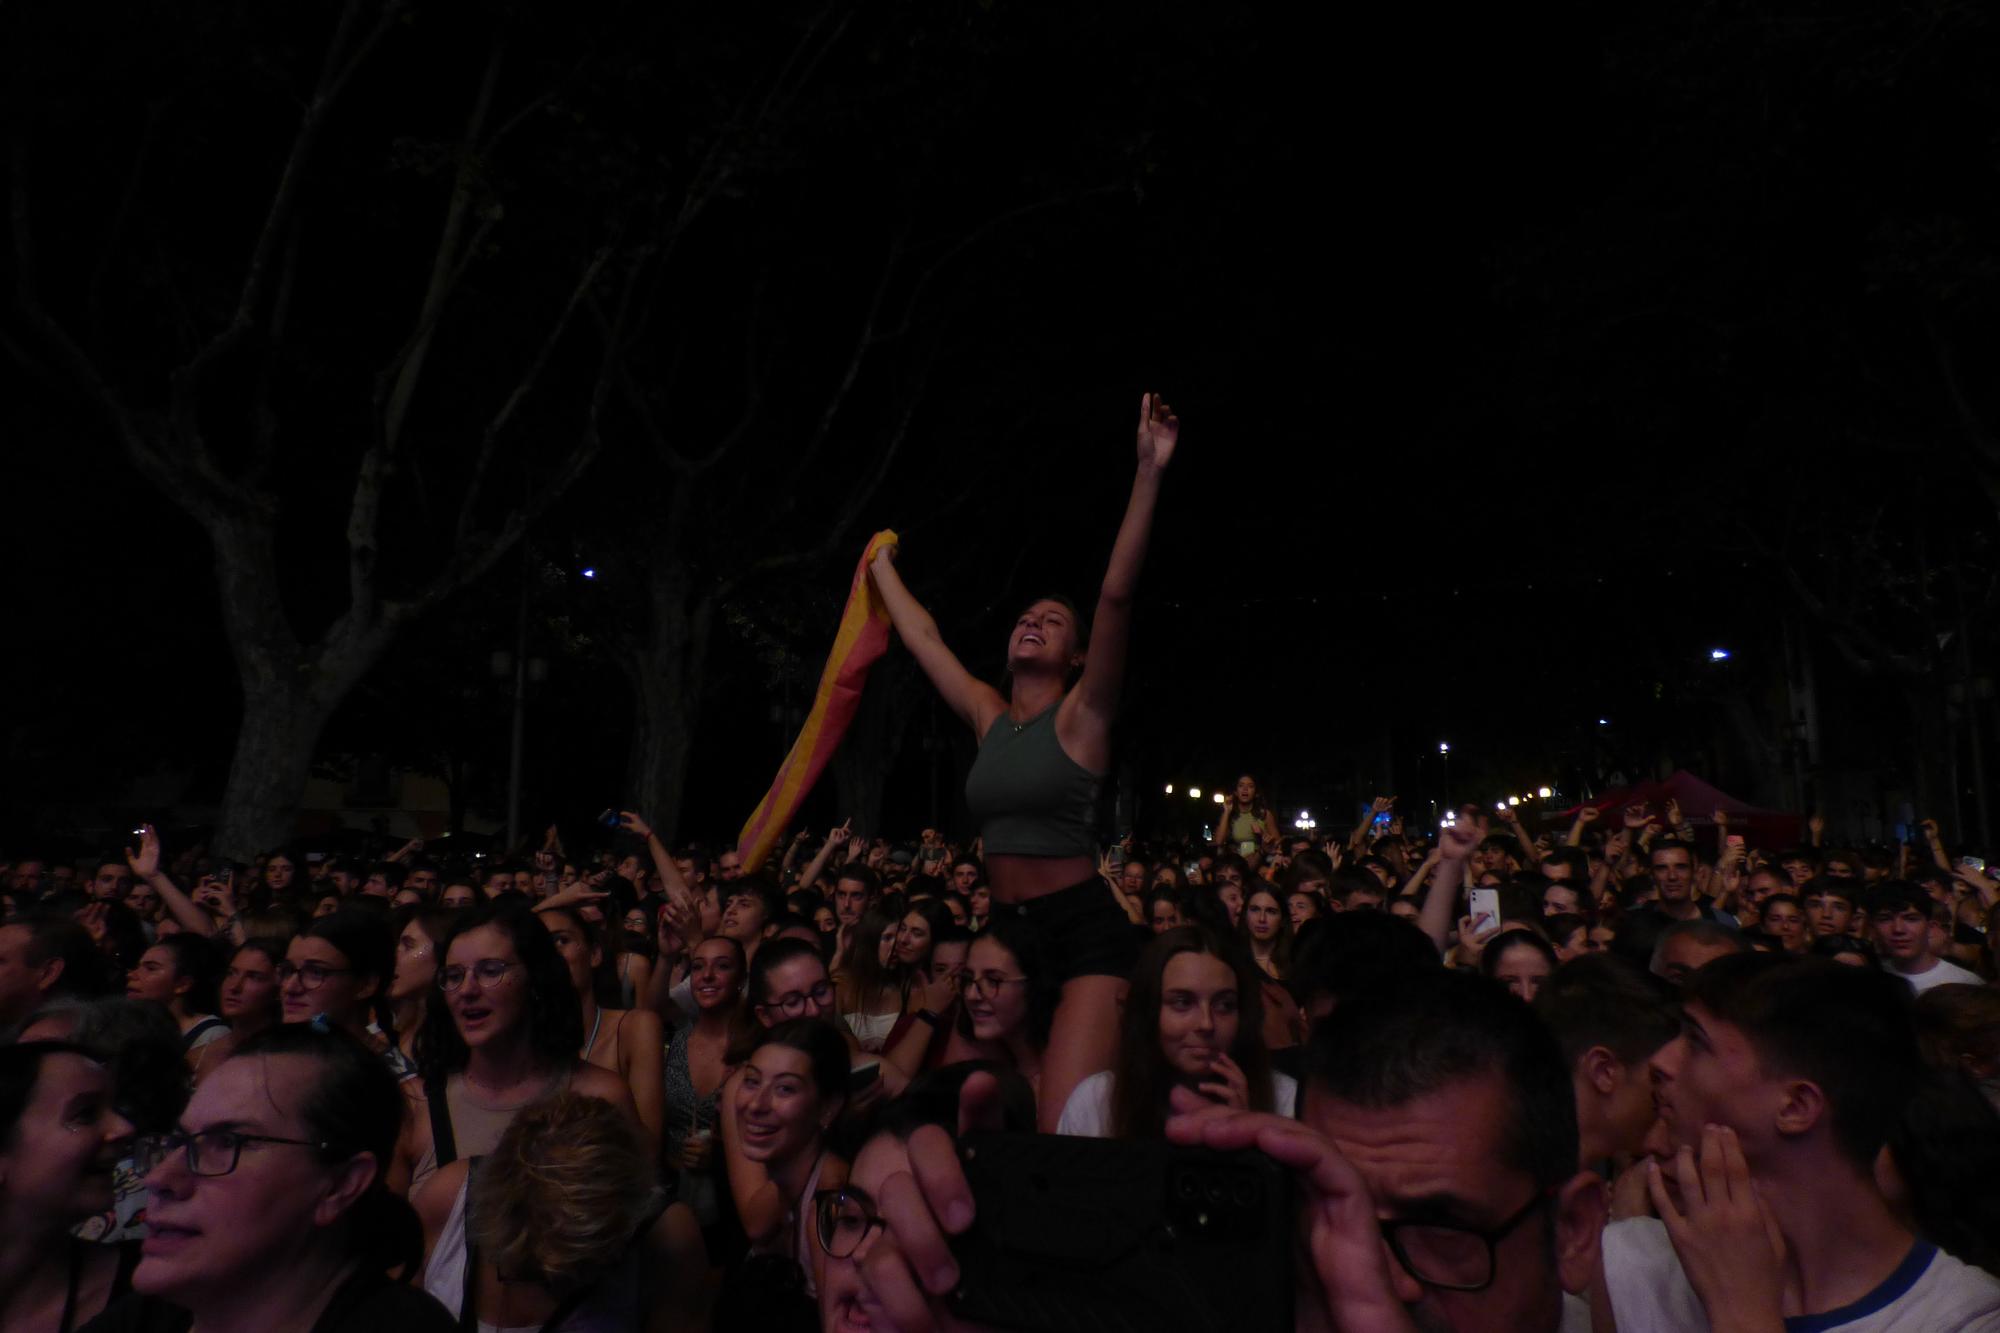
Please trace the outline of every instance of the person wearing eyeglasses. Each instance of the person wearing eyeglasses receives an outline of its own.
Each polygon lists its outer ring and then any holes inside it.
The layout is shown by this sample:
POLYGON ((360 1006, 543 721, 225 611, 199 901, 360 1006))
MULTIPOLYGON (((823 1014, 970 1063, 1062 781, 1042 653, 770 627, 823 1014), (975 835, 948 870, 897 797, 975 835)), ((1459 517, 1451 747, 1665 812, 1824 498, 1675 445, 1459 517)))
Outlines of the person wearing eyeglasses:
MULTIPOLYGON (((967 1062, 928 1072, 912 1084, 911 1094, 885 1106, 856 1155, 844 1183, 820 1187, 813 1199, 814 1238, 820 1251, 819 1299, 822 1329, 829 1333, 847 1333, 889 1325, 863 1278, 863 1268, 887 1229, 884 1211, 889 1194, 909 1183, 911 1161, 907 1144, 921 1128, 934 1135, 957 1133, 956 1110, 967 1097, 966 1083, 977 1076, 972 1092, 993 1119, 984 1127, 1003 1132, 1032 1133, 1036 1125, 1033 1091, 1016 1078, 981 1071, 976 1063, 967 1062)), ((944 1326, 964 1330, 963 1322, 944 1326)))
MULTIPOLYGON (((1575 1101, 1559 1046, 1533 1013, 1486 978, 1439 969, 1418 971, 1346 998, 1315 1028, 1306 1051, 1299 1120, 1217 1104, 1187 1088, 1175 1088, 1165 1135, 1176 1143, 1226 1150, 1259 1149, 1292 1170, 1300 1206, 1299 1328, 1438 1333, 1581 1333, 1592 1325, 1583 1293, 1594 1279, 1605 1216, 1603 1181, 1579 1169, 1575 1101)), ((899 1331, 954 1327, 947 1299, 959 1276, 947 1239, 972 1225, 976 1209, 949 1134, 925 1127, 909 1136, 909 1173, 893 1175, 882 1187, 895 1202, 864 1271, 865 1310, 899 1331)), ((961 1123, 978 1123, 970 1081, 960 1102, 961 1123)))
POLYGON ((135 1146, 153 1200, 131 1294, 82 1327, 81 1333, 261 1333, 272 1330, 327 1333, 450 1333, 452 1319, 429 1295, 384 1276, 391 1270, 413 1273, 421 1259, 421 1233, 414 1213, 383 1184, 405 1105, 395 1081, 370 1045, 328 1022, 282 1025, 244 1043, 196 1091, 173 1133, 144 1136, 135 1146))
POLYGON ((379 1035, 384 1026, 394 1027, 387 1005, 387 989, 395 968, 387 924, 380 916, 361 909, 345 908, 315 920, 287 946, 285 958, 275 970, 280 985, 283 1019, 286 1024, 306 1023, 320 1016, 378 1050, 389 1051, 390 1043, 379 1035))
POLYGON ((608 1100, 639 1119, 632 1095, 622 1077, 579 1058, 585 1039, 581 1003, 547 929, 525 904, 501 900, 468 911, 453 922, 436 979, 443 1003, 429 1006, 421 1043, 421 1079, 412 1082, 413 1113, 405 1127, 392 1180, 414 1191, 434 1170, 458 1159, 491 1152, 514 1115, 524 1107, 567 1089, 608 1100))
POLYGON ((0 1327, 12 1333, 69 1333, 124 1291, 136 1254, 133 1248, 91 1243, 72 1236, 71 1227, 89 1217, 111 1210, 114 1196, 114 1170, 134 1127, 114 1109, 112 1072, 84 1046, 44 1039, 0 1047, 0 1327))
POLYGON ((963 994, 963 1017, 948 1056, 953 1059, 984 1058, 1017 1072, 1040 1092, 1043 1061, 1062 991, 1048 960, 1049 946, 1040 928, 1017 915, 996 915, 969 948, 963 994))

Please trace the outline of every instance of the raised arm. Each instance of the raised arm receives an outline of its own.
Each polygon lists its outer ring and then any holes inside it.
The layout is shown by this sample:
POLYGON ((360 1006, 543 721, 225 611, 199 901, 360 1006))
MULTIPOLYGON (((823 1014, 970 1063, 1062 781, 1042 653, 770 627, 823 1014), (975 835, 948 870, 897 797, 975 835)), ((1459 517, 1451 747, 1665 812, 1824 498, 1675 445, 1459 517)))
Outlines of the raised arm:
POLYGON ((136 851, 127 848, 124 855, 135 878, 150 885, 179 925, 191 934, 211 937, 216 931, 216 923, 209 913, 190 899, 160 868, 161 846, 157 833, 151 824, 141 826, 140 846, 136 851))
POLYGON ((1147 552, 1161 480, 1177 445, 1179 422, 1169 405, 1156 394, 1144 394, 1137 431, 1137 468, 1128 505, 1116 537, 1095 610, 1090 646, 1075 692, 1078 707, 1108 727, 1116 715, 1126 669, 1132 605, 1147 552))
POLYGON ((821 848, 802 873, 798 882, 798 888, 812 891, 836 849, 845 845, 851 837, 851 818, 841 825, 831 830, 821 848))
POLYGON ((1439 835, 1439 861, 1422 903, 1419 923, 1441 954, 1448 948, 1459 889, 1464 880, 1467 861, 1486 835, 1484 820, 1472 807, 1465 807, 1453 825, 1443 828, 1439 835))
POLYGON ((996 689, 974 677, 944 643, 933 618, 907 589, 894 565, 895 547, 884 545, 871 565, 871 575, 898 635, 952 711, 981 737, 1006 705, 996 689))

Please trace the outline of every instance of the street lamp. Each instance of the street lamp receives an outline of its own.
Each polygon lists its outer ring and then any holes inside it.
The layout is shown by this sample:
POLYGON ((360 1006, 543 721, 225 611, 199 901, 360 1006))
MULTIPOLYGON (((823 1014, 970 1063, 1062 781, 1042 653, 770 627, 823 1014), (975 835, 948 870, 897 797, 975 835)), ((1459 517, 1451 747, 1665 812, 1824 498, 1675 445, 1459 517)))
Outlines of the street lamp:
POLYGON ((1202 795, 1201 790, 1197 787, 1189 787, 1187 793, 1190 798, 1198 800, 1202 795))
POLYGON ((1729 660, 1731 656, 1730 651, 1726 649, 1717 647, 1710 650, 1709 655, 1710 662, 1721 662, 1729 660))
POLYGON ((1223 792, 1219 791, 1215 791, 1211 796, 1215 804, 1225 804, 1226 798, 1223 792))
POLYGON ((1170 795, 1174 794, 1174 784, 1168 782, 1165 786, 1165 794, 1170 795))
POLYGON ((1538 788, 1537 792, 1537 796, 1542 799, 1549 799, 1552 795, 1552 789, 1545 785, 1538 788))

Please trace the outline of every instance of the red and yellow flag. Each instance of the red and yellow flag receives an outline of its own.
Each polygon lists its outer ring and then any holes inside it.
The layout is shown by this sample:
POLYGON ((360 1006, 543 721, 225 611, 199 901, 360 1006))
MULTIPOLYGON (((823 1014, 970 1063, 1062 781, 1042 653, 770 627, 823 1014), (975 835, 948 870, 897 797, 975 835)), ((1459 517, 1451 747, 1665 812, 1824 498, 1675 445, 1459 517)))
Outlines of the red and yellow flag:
POLYGON ((894 531, 882 531, 871 539, 854 573, 849 596, 809 714, 769 790, 740 833, 738 850, 745 873, 761 866, 837 748, 858 707, 869 669, 887 650, 890 627, 888 611, 873 586, 867 570, 880 548, 898 544, 894 531))

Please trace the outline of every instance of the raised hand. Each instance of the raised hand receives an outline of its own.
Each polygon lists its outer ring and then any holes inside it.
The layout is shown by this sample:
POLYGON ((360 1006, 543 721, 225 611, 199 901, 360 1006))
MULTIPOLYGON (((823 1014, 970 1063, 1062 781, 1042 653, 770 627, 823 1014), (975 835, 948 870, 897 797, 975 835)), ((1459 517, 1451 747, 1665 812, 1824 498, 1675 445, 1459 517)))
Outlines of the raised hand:
POLYGON ((1371 816, 1378 816, 1385 813, 1389 813, 1393 808, 1397 798, 1393 796, 1376 796, 1370 803, 1371 816))
POLYGON ((1576 816, 1576 822, 1581 825, 1590 825, 1598 822, 1602 815, 1602 811, 1595 806, 1585 805, 1580 808, 1576 816))
POLYGON ((1177 443, 1179 423, 1170 406, 1156 394, 1148 393, 1143 396, 1140 418, 1137 431, 1137 454, 1139 466, 1143 469, 1162 470, 1168 465, 1177 443))
POLYGON ((136 880, 147 881, 159 872, 161 855, 161 844, 154 826, 146 824, 140 827, 140 844, 136 851, 128 848, 125 852, 126 860, 136 880))
POLYGON ((1477 815, 1467 806, 1454 824, 1440 829, 1438 851, 1443 860, 1467 861, 1486 836, 1487 827, 1483 815, 1477 815))
MULTIPOLYGON (((1809 816, 1807 823, 1807 828, 1815 842, 1823 835, 1825 827, 1824 817, 1817 810, 1809 816)), ((1936 826, 1934 822, 1926 820, 1925 824, 1927 833, 1935 837, 1936 826)))
POLYGON ((1627 806, 1623 814, 1623 823, 1625 828, 1633 830, 1643 828, 1649 821, 1646 804, 1641 803, 1627 806))
POLYGON ((644 838, 650 838, 653 832, 652 827, 640 814, 630 811, 622 811, 618 815, 620 828, 644 838))
POLYGON ((1676 799, 1669 798, 1666 804, 1666 815, 1667 823, 1670 827, 1677 828, 1681 827, 1683 823, 1683 815, 1676 799))

